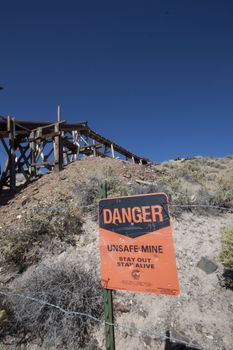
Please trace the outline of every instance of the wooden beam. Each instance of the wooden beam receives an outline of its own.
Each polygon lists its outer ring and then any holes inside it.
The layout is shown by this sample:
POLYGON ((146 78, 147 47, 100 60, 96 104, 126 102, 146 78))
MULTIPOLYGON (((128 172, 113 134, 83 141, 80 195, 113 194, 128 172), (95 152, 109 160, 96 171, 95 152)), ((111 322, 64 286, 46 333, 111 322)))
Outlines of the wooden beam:
POLYGON ((16 188, 16 180, 15 161, 15 143, 14 145, 15 139, 15 124, 14 119, 9 116, 7 118, 7 129, 9 136, 9 152, 10 150, 9 157, 9 161, 10 181, 10 188, 12 192, 15 192, 16 188))
POLYGON ((93 154, 96 158, 97 153, 96 152, 96 142, 97 141, 93 140, 93 154))
POLYGON ((29 142, 31 138, 32 140, 29 144, 30 149, 31 163, 30 168, 31 176, 34 177, 36 176, 36 167, 32 166, 33 163, 36 163, 36 148, 35 135, 35 131, 32 131, 29 136, 29 142))
POLYGON ((54 129, 55 132, 57 136, 54 137, 54 148, 55 166, 55 171, 61 171, 63 166, 63 150, 62 139, 60 129, 60 123, 56 123, 54 129))
POLYGON ((113 143, 112 145, 111 143, 111 148, 112 158, 115 158, 114 147, 113 143))

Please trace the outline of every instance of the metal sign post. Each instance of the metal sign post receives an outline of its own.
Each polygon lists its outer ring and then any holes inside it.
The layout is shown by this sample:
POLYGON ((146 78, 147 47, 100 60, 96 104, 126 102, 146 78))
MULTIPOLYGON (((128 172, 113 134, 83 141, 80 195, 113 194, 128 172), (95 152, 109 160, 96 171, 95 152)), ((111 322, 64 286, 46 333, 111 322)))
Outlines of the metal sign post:
MULTIPOLYGON (((115 350, 115 343, 114 326, 113 307, 112 290, 104 288, 104 304, 105 324, 105 332, 106 346, 106 350, 115 350)), ((104 183, 101 187, 101 198, 107 198, 107 184, 105 181, 104 183)))

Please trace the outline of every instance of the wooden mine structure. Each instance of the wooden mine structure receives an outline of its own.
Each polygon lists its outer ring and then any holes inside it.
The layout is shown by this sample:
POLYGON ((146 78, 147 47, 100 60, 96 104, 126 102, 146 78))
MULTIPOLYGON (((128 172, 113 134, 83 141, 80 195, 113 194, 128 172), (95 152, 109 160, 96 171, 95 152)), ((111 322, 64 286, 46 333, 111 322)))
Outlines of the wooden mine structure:
POLYGON ((60 171, 66 165, 85 156, 99 156, 116 158, 118 153, 120 157, 124 156, 126 160, 140 164, 150 164, 149 160, 138 156, 128 151, 115 143, 96 133, 88 126, 87 122, 82 122, 71 124, 59 120, 55 123, 30 121, 17 121, 13 118, 0 116, 0 141, 6 154, 2 159, 6 160, 3 168, 0 174, 0 190, 4 188, 10 188, 12 192, 16 190, 16 174, 23 174, 26 184, 37 177, 39 173, 46 171, 41 169, 60 171))

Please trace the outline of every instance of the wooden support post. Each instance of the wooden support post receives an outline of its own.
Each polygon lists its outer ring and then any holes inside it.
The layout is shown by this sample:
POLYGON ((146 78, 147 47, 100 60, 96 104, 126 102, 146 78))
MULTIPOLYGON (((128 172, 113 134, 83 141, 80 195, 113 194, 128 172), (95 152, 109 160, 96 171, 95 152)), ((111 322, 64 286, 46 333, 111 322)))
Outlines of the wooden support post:
POLYGON ((96 143, 94 139, 93 141, 93 154, 96 158, 97 153, 96 152, 95 142, 96 143))
MULTIPOLYGON (((63 164, 66 165, 69 163, 68 155, 66 150, 65 147, 62 147, 63 151, 62 150, 63 154, 63 164)), ((65 132, 63 131, 62 130, 61 134, 62 140, 65 136, 65 132)), ((58 107, 60 107, 59 105, 58 107)))
POLYGON ((111 144, 111 148, 112 158, 115 158, 114 148, 113 144, 111 144))
POLYGON ((80 135, 78 131, 75 131, 75 142, 77 146, 78 144, 78 147, 77 152, 75 156, 75 160, 78 160, 79 155, 80 151, 80 147, 79 138, 80 135))
POLYGON ((7 118, 7 129, 9 136, 9 162, 10 182, 10 188, 12 192, 15 192, 16 188, 16 179, 15 160, 15 123, 14 119, 9 116, 7 118))
POLYGON ((56 122, 54 132, 55 130, 54 144, 54 148, 55 166, 55 171, 59 171, 62 170, 63 162, 63 151, 62 138, 60 130, 60 123, 57 123, 56 122))
POLYGON ((31 176, 34 177, 36 176, 36 167, 37 166, 31 165, 36 163, 36 148, 35 135, 35 131, 32 131, 30 134, 29 138, 33 141, 30 142, 30 152, 31 164, 30 168, 31 176))
POLYGON ((105 320, 106 324, 105 324, 106 344, 106 350, 115 350, 115 339, 114 334, 113 315, 113 305, 112 294, 112 290, 106 289, 104 289, 104 306, 105 320))
POLYGON ((57 107, 57 121, 60 122, 61 120, 61 109, 59 104, 57 107))
MULTIPOLYGON (((76 145, 76 133, 73 129, 71 133, 72 137, 72 143, 76 145)), ((72 161, 76 160, 76 153, 73 153, 71 157, 71 161, 72 161)))
POLYGON ((40 127, 39 126, 36 130, 36 138, 41 138, 42 136, 42 128, 40 127))

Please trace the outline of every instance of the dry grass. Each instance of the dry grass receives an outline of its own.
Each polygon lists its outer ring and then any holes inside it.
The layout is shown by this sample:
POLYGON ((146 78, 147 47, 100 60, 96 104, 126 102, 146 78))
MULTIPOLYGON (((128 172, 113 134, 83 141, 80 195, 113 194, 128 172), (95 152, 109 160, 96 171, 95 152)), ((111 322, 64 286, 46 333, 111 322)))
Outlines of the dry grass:
MULTIPOLYGON (((155 183, 150 185, 144 185, 134 184, 130 190, 130 194, 143 194, 150 193, 163 192, 167 194, 169 198, 170 203, 175 205, 186 204, 191 204, 191 197, 188 191, 182 189, 181 183, 178 178, 172 175, 165 175, 159 180, 155 183)), ((171 207, 171 215, 175 217, 179 217, 183 212, 184 208, 175 207, 171 207)))
POLYGON ((229 227, 228 227, 222 232, 222 236, 221 239, 223 248, 221 253, 220 254, 220 259, 225 266, 233 269, 233 226, 229 227))
POLYGON ((221 178, 220 178, 217 184, 216 188, 214 192, 214 199, 213 197, 214 204, 221 206, 228 207, 229 207, 233 206, 233 177, 226 176, 221 178))
POLYGON ((38 206, 29 211, 25 216, 1 232, 0 239, 0 261, 4 264, 12 264, 17 265, 21 270, 28 266, 41 260, 42 256, 49 253, 52 254, 61 252, 65 250, 68 245, 75 245, 75 235, 81 233, 82 222, 77 209, 68 205, 60 204, 56 207, 54 205, 38 206))
MULTIPOLYGON (((224 158, 223 159, 211 158, 197 157, 193 159, 182 161, 171 161, 155 167, 151 168, 153 173, 154 169, 160 173, 156 180, 152 181, 151 185, 141 184, 136 183, 137 178, 137 174, 125 174, 128 176, 117 176, 116 172, 112 167, 107 167, 103 173, 90 176, 87 174, 85 181, 77 187, 76 196, 78 205, 92 205, 92 208, 82 209, 85 211, 91 211, 94 220, 96 219, 97 205, 97 200, 101 195, 101 186, 106 180, 108 191, 108 196, 113 197, 156 192, 164 192, 168 194, 170 203, 174 205, 171 209, 171 214, 176 217, 181 216, 184 211, 193 211, 198 214, 211 214, 213 209, 183 208, 177 206, 182 205, 199 205, 229 207, 233 206, 233 179, 227 167, 229 160, 224 158), (221 178, 220 174, 223 174, 221 178)), ((145 182, 148 182, 145 175, 145 182)))
POLYGON ((71 311, 87 313, 95 317, 100 318, 102 314, 103 305, 102 290, 94 275, 89 271, 83 271, 78 262, 78 256, 76 259, 70 258, 68 260, 64 258, 56 261, 50 260, 45 263, 41 264, 31 273, 26 273, 21 277, 16 280, 11 288, 11 292, 39 299, 45 302, 53 304, 70 312, 65 313, 58 309, 50 307, 41 303, 16 296, 11 296, 7 298, 7 302, 11 315, 10 326, 8 330, 10 334, 16 337, 19 343, 32 341, 40 345, 45 349, 53 348, 60 349, 78 349, 91 339, 91 332, 95 324, 93 321, 86 317, 72 314, 71 311))

